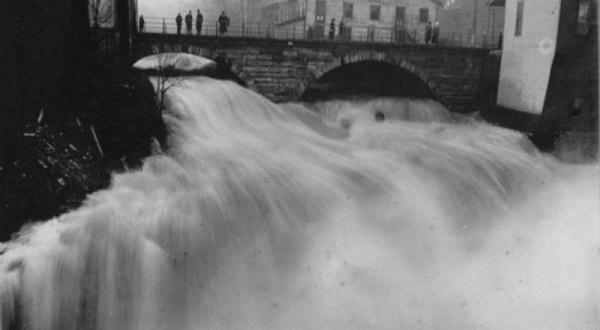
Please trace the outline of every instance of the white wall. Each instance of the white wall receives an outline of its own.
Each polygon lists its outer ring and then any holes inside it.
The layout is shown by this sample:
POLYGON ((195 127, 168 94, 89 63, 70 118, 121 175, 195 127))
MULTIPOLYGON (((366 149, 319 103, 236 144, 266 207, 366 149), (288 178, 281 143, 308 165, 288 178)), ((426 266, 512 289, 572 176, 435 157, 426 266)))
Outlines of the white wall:
MULTIPOLYGON (((336 18, 336 31, 343 13, 343 2, 353 3, 353 19, 345 19, 346 27, 353 27, 353 34, 360 39, 361 35, 366 33, 367 27, 372 26, 377 29, 377 35, 382 38, 375 37, 376 39, 389 40, 391 31, 395 24, 395 10, 396 6, 402 6, 406 7, 407 29, 416 30, 420 33, 424 31, 425 24, 418 23, 419 8, 428 8, 430 21, 433 23, 437 20, 436 13, 437 6, 430 0, 327 0, 327 5, 325 21, 326 27, 325 35, 327 35, 329 30, 329 24, 332 18, 336 18), (370 5, 381 5, 380 21, 370 21, 370 5)), ((314 23, 315 7, 316 0, 308 0, 307 21, 308 25, 314 23)))
POLYGON ((515 36, 517 0, 506 0, 504 38, 497 104, 504 107, 529 113, 538 114, 542 113, 555 52, 560 11, 560 0, 524 0, 524 7, 522 36, 515 36))

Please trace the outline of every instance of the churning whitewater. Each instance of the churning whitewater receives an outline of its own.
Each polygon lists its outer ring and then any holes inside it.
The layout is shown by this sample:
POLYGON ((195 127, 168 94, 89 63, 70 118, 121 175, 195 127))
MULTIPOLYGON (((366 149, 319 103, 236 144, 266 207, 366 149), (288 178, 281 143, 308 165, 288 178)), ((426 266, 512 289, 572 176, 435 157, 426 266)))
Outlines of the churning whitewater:
POLYGON ((183 80, 168 90, 164 118, 171 132, 166 152, 149 157, 141 170, 115 175, 111 188, 92 194, 83 207, 52 220, 25 228, 13 241, 0 246, 0 329, 165 329, 600 329, 598 306, 598 165, 580 166, 564 165, 537 151, 523 135, 450 113, 436 102, 401 99, 275 105, 255 93, 228 82, 196 77, 183 80), (384 114, 385 120, 374 120, 377 112, 384 114))

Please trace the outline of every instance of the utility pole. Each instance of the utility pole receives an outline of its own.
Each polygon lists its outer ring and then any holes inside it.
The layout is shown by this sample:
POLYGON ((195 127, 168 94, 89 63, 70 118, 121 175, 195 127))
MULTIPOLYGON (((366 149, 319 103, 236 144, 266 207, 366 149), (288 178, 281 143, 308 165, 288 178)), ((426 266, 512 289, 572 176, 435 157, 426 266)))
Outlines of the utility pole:
POLYGON ((304 11, 304 29, 303 27, 304 33, 304 38, 306 38, 308 33, 308 0, 305 0, 304 11))
POLYGON ((478 0, 474 0, 473 19, 473 25, 472 29, 473 29, 472 41, 472 45, 475 46, 476 44, 477 24, 478 4, 478 0))
POLYGON ((242 29, 241 34, 242 32, 242 37, 245 36, 245 30, 247 25, 248 19, 248 0, 243 0, 242 9, 241 8, 242 14, 242 29))

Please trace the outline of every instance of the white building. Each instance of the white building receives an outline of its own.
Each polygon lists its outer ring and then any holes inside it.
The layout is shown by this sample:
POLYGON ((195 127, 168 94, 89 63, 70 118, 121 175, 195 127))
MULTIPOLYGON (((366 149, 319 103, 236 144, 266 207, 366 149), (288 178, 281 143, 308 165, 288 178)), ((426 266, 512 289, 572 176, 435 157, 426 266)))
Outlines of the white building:
POLYGON ((438 8, 441 3, 435 0, 266 0, 261 4, 262 20, 274 25, 280 31, 285 31, 289 34, 305 34, 316 39, 329 38, 331 22, 335 18, 334 38, 349 41, 369 41, 390 42, 402 37, 408 37, 412 39, 423 40, 426 22, 435 22, 438 8), (340 37, 339 29, 341 20, 344 22, 344 31, 340 37))
POLYGON ((556 50, 560 15, 561 0, 506 0, 506 7, 503 49, 497 103, 503 107, 535 114, 542 114, 552 66, 556 50))

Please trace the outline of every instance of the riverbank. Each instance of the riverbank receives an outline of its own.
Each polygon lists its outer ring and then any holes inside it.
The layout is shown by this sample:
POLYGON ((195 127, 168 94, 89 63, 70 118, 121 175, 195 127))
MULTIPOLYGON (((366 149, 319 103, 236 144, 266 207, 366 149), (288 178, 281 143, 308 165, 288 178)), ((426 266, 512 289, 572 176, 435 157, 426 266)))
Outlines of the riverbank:
POLYGON ((81 205, 88 194, 106 187, 110 184, 111 173, 125 171, 140 166, 143 159, 151 154, 151 146, 158 141, 164 141, 164 128, 155 104, 152 87, 144 76, 128 68, 106 67, 96 67, 94 76, 89 78, 87 89, 91 91, 84 100, 71 98, 68 91, 51 103, 40 109, 36 116, 31 116, 21 125, 15 128, 12 138, 12 152, 0 158, 0 220, 0 241, 5 241, 24 224, 51 218, 81 205))

